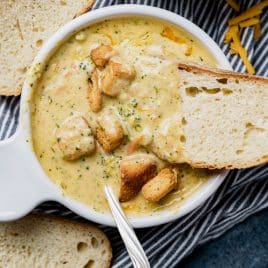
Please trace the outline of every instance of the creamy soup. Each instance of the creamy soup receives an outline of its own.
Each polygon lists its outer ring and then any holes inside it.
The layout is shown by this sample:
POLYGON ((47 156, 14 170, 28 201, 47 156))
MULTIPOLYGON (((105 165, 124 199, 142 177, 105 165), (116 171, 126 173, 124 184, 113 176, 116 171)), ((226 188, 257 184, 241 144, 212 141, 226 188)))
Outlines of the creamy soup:
MULTIPOLYGON (((63 193, 83 203, 97 211, 106 212, 108 208, 103 189, 104 185, 111 185, 118 194, 120 183, 119 163, 126 155, 130 142, 140 137, 140 146, 135 149, 135 153, 154 153, 159 156, 158 163, 158 170, 180 158, 183 141, 180 131, 183 120, 180 116, 180 98, 178 92, 179 73, 177 67, 178 61, 190 61, 213 66, 217 65, 214 59, 193 37, 174 26, 158 20, 137 17, 133 18, 111 19, 94 25, 76 34, 61 46, 45 67, 34 93, 32 100, 32 135, 34 150, 43 168, 51 180, 60 186, 63 193), (70 161, 64 159, 57 140, 56 134, 62 123, 70 116, 81 115, 94 127, 97 118, 101 112, 92 112, 89 105, 88 96, 89 80, 95 67, 90 56, 90 52, 101 44, 112 46, 114 53, 111 58, 127 64, 135 71, 135 77, 125 85, 121 85, 120 92, 115 98, 103 94, 102 108, 111 107, 120 119, 124 132, 125 139, 120 146, 111 153, 105 152, 98 142, 96 151, 92 154, 70 161)), ((182 202, 206 182, 211 175, 210 171, 193 169, 186 164, 172 166, 177 170, 178 178, 178 187, 158 202, 149 202, 144 199, 141 193, 131 200, 121 204, 129 216, 146 215, 158 212, 164 209, 176 210, 181 206, 182 202)), ((100 75, 105 71, 100 69, 100 75)))

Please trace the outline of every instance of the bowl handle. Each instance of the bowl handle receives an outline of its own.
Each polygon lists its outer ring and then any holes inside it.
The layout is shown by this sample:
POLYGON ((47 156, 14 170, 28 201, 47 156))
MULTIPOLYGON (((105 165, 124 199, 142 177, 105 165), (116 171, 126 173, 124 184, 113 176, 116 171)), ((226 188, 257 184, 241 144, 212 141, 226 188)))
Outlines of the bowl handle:
POLYGON ((39 180, 37 172, 34 172, 31 162, 27 156, 29 153, 29 149, 21 141, 21 137, 15 134, 15 135, 8 139, 0 142, 0 192, 0 221, 6 221, 18 219, 28 213, 37 205, 46 200, 50 200, 49 195, 51 191, 46 183, 39 180))

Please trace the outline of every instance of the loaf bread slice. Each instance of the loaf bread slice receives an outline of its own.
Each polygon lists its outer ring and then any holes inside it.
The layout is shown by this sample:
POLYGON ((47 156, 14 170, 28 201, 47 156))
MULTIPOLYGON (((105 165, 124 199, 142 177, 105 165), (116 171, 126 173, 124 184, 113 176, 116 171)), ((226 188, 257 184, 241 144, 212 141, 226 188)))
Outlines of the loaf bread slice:
POLYGON ((6 223, 0 223, 0 267, 7 267, 12 268, 18 267, 22 268, 35 267, 64 267, 68 268, 79 267, 100 267, 105 268, 110 267, 112 255, 110 243, 105 234, 97 228, 91 225, 63 219, 52 216, 48 216, 32 214, 17 221, 6 223))
POLYGON ((180 83, 179 87, 182 104, 182 110, 183 146, 184 161, 190 164, 194 167, 217 169, 224 168, 230 169, 251 167, 268 161, 268 79, 260 77, 245 75, 221 70, 183 64, 179 64, 180 78, 180 83))
POLYGON ((1 2, 0 9, 0 59, 0 95, 19 95, 21 90, 25 74, 28 68, 35 56, 38 50, 47 39, 63 25, 75 17, 89 10, 93 4, 95 0, 52 0, 48 1, 40 0, 6 0, 1 2))

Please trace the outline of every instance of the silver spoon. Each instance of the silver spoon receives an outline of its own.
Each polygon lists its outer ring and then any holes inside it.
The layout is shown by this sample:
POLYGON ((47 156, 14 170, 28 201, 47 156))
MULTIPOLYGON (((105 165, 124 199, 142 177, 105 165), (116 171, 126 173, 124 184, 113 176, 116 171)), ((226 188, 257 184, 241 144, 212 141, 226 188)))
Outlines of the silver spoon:
POLYGON ((134 231, 124 213, 119 203, 119 202, 110 186, 105 186, 105 191, 106 197, 116 224, 122 239, 125 245, 129 255, 135 268, 150 268, 150 265, 146 255, 134 231))

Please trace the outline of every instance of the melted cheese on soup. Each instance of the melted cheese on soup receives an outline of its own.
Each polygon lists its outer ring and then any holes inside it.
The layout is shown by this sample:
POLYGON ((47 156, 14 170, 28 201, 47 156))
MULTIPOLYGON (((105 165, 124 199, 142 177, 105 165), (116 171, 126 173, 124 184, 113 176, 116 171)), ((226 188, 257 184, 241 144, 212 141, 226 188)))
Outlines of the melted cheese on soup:
MULTIPOLYGON (((183 140, 181 136, 180 97, 177 89, 179 78, 177 66, 177 61, 190 61, 215 66, 215 60, 198 42, 185 32, 165 22, 144 18, 124 18, 108 20, 94 25, 76 34, 60 47, 47 65, 35 90, 32 100, 32 135, 34 150, 43 168, 51 180, 62 188, 63 193, 83 203, 97 211, 106 212, 108 208, 103 189, 104 185, 110 184, 118 193, 120 181, 119 162, 125 156, 129 141, 143 135, 142 143, 144 147, 139 147, 137 152, 153 152, 160 156, 158 169, 180 157, 183 140), (94 68, 89 52, 101 44, 111 45, 116 52, 112 59, 119 59, 135 69, 135 78, 126 88, 122 87, 119 96, 115 98, 103 96, 103 107, 112 107, 119 117, 127 137, 123 144, 112 153, 105 153, 98 144, 95 154, 72 161, 64 160, 58 145, 55 133, 63 121, 71 115, 82 115, 93 125, 99 113, 91 112, 87 98, 88 90, 88 80, 94 68), (168 36, 168 30, 172 29, 173 35, 168 36)), ((132 200, 121 204, 129 216, 145 215, 152 214, 165 209, 177 210, 185 199, 198 189, 212 174, 206 170, 197 170, 185 165, 177 165, 179 186, 178 190, 174 191, 157 203, 150 203, 140 194, 132 200)))

